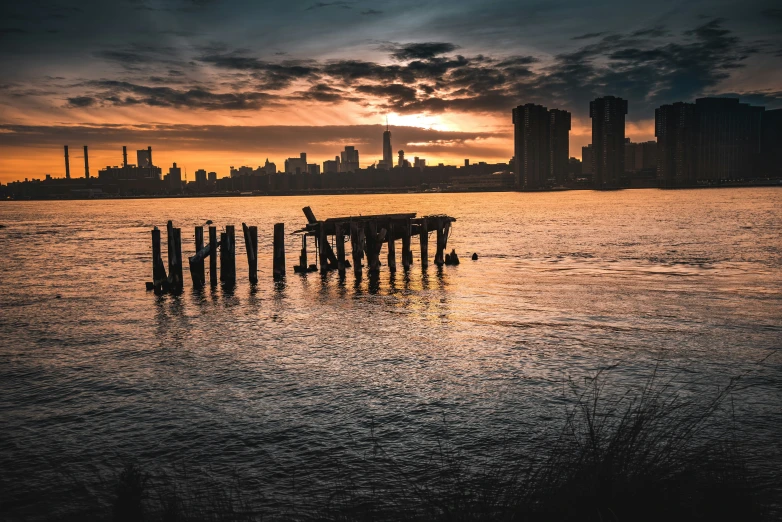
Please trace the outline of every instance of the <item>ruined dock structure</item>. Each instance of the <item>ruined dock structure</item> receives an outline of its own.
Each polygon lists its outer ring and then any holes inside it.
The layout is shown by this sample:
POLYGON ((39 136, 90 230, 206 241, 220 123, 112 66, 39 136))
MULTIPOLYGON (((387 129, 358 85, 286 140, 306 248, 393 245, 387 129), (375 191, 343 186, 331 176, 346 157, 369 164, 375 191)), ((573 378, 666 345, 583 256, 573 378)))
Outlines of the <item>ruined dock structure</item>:
MULTIPOLYGON (((417 235, 420 247, 420 263, 423 270, 429 265, 429 235, 436 237, 434 265, 459 264, 455 251, 445 254, 454 218, 446 215, 433 215, 418 217, 414 213, 335 217, 319 221, 309 206, 302 209, 307 218, 306 225, 292 233, 301 236, 301 248, 298 265, 294 266, 294 272, 301 273, 319 271, 324 274, 335 269, 342 278, 350 267, 358 279, 363 273, 365 259, 368 275, 374 275, 380 272, 383 245, 387 245, 387 267, 392 273, 397 270, 396 242, 401 240, 401 266, 408 271, 413 263, 411 243, 417 235), (307 254, 308 239, 313 237, 317 263, 309 264, 307 254), (346 259, 349 250, 351 260, 346 259)), ((216 287, 218 274, 217 262, 219 253, 219 278, 222 283, 232 286, 236 281, 236 255, 235 226, 227 225, 218 242, 216 226, 209 226, 209 242, 204 245, 204 226, 195 226, 194 254, 188 258, 192 282, 195 289, 205 286, 205 259, 209 258, 210 285, 216 287)), ((181 293, 183 288, 181 229, 174 227, 170 220, 167 225, 168 275, 162 259, 161 232, 156 226, 152 231, 153 282, 147 282, 147 289, 159 294, 164 292, 181 293)), ((250 284, 256 284, 258 280, 258 227, 242 224, 250 284)), ((273 275, 276 280, 286 275, 284 223, 276 223, 273 232, 273 275)))

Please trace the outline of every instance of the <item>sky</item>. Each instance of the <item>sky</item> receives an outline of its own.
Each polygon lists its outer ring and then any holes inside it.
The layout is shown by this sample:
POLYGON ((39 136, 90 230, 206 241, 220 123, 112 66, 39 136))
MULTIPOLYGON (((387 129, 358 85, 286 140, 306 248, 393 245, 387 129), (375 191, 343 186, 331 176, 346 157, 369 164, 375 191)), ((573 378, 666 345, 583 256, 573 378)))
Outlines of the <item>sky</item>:
POLYGON ((590 142, 589 100, 607 94, 628 99, 627 135, 635 141, 654 140, 654 109, 662 104, 714 95, 738 95, 743 101, 772 108, 782 108, 782 9, 777 2, 709 0, 643 2, 564 0, 435 0, 285 0, 131 0, 27 1, 0 3, 0 182, 64 175, 62 145, 70 145, 72 176, 83 175, 82 145, 90 145, 90 171, 121 163, 123 144, 132 152, 152 145, 154 162, 165 170, 176 161, 192 178, 199 167, 226 177, 230 166, 261 166, 267 158, 282 170, 284 159, 307 151, 310 163, 334 158, 347 144, 359 148, 362 167, 382 159, 382 132, 387 118, 391 126, 393 148, 426 159, 428 163, 507 162, 512 155, 512 107, 530 102, 572 111, 571 156, 581 157, 581 147, 590 142))

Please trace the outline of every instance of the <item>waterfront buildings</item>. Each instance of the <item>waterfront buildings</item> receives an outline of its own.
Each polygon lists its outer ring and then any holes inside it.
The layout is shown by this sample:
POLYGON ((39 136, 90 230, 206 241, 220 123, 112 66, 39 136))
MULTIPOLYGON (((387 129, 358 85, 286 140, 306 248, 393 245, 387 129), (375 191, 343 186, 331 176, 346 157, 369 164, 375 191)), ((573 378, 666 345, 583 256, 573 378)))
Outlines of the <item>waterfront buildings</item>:
POLYGON ((514 166, 517 188, 532 190, 544 188, 554 183, 564 183, 567 176, 569 152, 569 134, 571 126, 571 116, 569 112, 557 109, 548 110, 545 106, 530 103, 514 108, 512 112, 514 127, 514 166))

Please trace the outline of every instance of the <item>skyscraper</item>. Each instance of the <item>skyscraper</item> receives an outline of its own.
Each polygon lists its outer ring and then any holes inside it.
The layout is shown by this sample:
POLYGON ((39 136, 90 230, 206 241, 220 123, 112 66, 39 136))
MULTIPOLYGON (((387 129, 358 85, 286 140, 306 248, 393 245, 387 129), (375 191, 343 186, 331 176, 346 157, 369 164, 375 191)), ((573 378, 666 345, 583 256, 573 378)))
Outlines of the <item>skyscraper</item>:
POLYGON ((344 151, 341 154, 341 159, 340 168, 341 172, 354 172, 359 170, 359 152, 352 146, 346 146, 344 151))
POLYGON ((697 115, 698 137, 697 179, 703 182, 742 179, 755 176, 759 167, 762 119, 764 108, 739 102, 738 98, 701 98, 696 100, 695 106, 697 115))
POLYGON ((391 169, 393 165, 393 154, 391 142, 391 133, 387 122, 387 127, 383 134, 383 167, 387 169, 391 169))
POLYGON ((537 189, 546 185, 550 170, 550 117, 548 109, 543 106, 530 103, 513 108, 515 165, 516 184, 517 188, 530 189, 537 189))
POLYGON ((591 144, 582 147, 582 175, 585 176, 592 177, 594 160, 593 146, 591 144))
POLYGON ((558 185, 564 184, 568 177, 569 163, 569 133, 571 129, 571 113, 567 111, 558 109, 552 109, 549 111, 550 125, 550 137, 549 141, 550 155, 550 159, 549 163, 550 171, 549 178, 553 179, 558 185))
POLYGON ((697 147, 698 139, 696 109, 695 104, 678 102, 673 104, 663 105, 655 110, 655 135, 657 139, 657 175, 658 185, 662 187, 669 187, 690 185, 696 183, 697 147))
POLYGON ((628 104, 626 100, 612 96, 606 96, 590 102, 590 117, 592 121, 593 169, 592 167, 594 187, 599 189, 619 187, 621 178, 624 173, 625 119, 628 109, 628 104))
POLYGON ((762 126, 762 140, 761 144, 762 160, 762 170, 765 176, 778 178, 782 177, 782 109, 766 110, 763 115, 762 126))

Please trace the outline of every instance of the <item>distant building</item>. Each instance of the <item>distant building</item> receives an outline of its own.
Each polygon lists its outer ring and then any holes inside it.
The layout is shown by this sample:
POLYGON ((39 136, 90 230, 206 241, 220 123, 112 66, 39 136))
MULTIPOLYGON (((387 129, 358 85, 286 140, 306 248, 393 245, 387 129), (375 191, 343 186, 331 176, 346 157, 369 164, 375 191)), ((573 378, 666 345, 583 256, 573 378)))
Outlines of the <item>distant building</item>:
POLYGON ((308 174, 312 175, 313 176, 318 176, 321 174, 321 170, 320 165, 316 164, 308 164, 308 171, 307 169, 308 174))
POLYGON ((211 185, 216 183, 217 179, 217 173, 215 172, 209 172, 208 175, 208 183, 211 185))
POLYGON ((590 117, 592 121, 592 143, 594 152, 592 170, 593 184, 597 189, 619 187, 625 171, 624 158, 625 132, 625 117, 628 111, 628 104, 626 100, 612 96, 607 96, 590 102, 590 117))
POLYGON ((299 174, 307 172, 307 157, 306 153, 302 152, 299 158, 289 158, 285 160, 285 173, 292 174, 299 174))
POLYGON ((582 161, 574 157, 570 157, 568 164, 568 180, 573 181, 578 180, 582 175, 582 161))
POLYGON ((782 178, 782 109, 764 111, 762 123, 762 136, 761 140, 762 168, 763 174, 768 177, 778 178, 782 178))
POLYGON ((352 146, 346 146, 344 151, 341 153, 341 157, 340 172, 353 172, 358 171, 360 167, 359 162, 359 152, 352 146))
POLYGON ((268 157, 265 162, 264 167, 263 169, 266 174, 276 174, 277 172, 277 168, 275 163, 269 161, 268 157))
MULTIPOLYGON (((765 108, 738 102, 738 98, 702 98, 693 103, 679 102, 659 107, 655 112, 655 134, 657 138, 657 177, 659 186, 670 187, 717 183, 759 177, 764 169, 764 120, 766 113, 765 108)), ((770 144, 770 150, 779 150, 778 140, 776 146, 770 144)))
POLYGON ((655 134, 658 143, 657 158, 657 173, 658 185, 662 187, 687 186, 696 183, 697 147, 698 139, 696 109, 695 104, 678 102, 673 104, 663 105, 655 110, 655 134))
POLYGON ((525 189, 537 189, 546 186, 550 170, 550 115, 548 109, 543 106, 530 103, 513 108, 515 164, 516 186, 525 189))
POLYGON ((147 149, 141 150, 137 150, 137 166, 140 168, 148 168, 153 166, 152 159, 152 148, 148 147, 147 149))
POLYGON ((423 169, 426 165, 426 160, 422 158, 416 157, 414 157, 414 162, 413 164, 414 168, 423 169))
POLYGON ((382 164, 385 169, 390 170, 393 165, 393 155, 391 141, 391 134, 387 122, 387 127, 383 134, 383 159, 382 164))
POLYGON ((549 178, 559 185, 564 184, 568 176, 569 164, 569 133, 571 129, 571 113, 565 110, 551 109, 549 112, 550 123, 549 128, 550 133, 549 142, 549 150, 550 154, 549 167, 549 178))
POLYGON ((207 174, 206 170, 202 169, 195 170, 195 180, 197 188, 204 188, 207 184, 207 174))
POLYGON ((398 153, 398 161, 397 166, 402 168, 407 167, 411 166, 410 165, 409 161, 405 159, 404 152, 404 150, 399 150, 398 153))
POLYGON ((182 187, 182 181, 181 168, 177 167, 177 163, 173 163, 173 166, 169 168, 167 179, 169 187, 176 192, 181 191, 182 187))
POLYGON ((340 172, 340 157, 336 156, 334 160, 327 160, 323 162, 323 173, 336 173, 340 172))
POLYGON ((582 175, 586 176, 591 178, 593 172, 594 156, 594 150, 591 143, 588 145, 582 147, 582 175))
POLYGON ((762 117, 765 108, 742 103, 736 98, 699 98, 695 102, 698 132, 697 180, 704 182, 744 179, 756 176, 759 165, 762 117))

